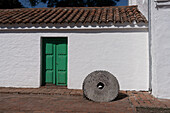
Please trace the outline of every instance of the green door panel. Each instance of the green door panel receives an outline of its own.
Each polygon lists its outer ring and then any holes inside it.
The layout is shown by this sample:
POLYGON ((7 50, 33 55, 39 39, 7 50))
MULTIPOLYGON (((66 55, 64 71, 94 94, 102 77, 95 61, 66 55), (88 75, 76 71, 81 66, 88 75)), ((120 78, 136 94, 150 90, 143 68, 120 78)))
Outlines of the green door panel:
POLYGON ((58 66, 58 70, 62 70, 66 71, 67 67, 67 56, 65 55, 58 55, 57 64, 58 66))
POLYGON ((57 47, 58 53, 60 55, 67 55, 67 45, 63 44, 59 44, 57 47))
POLYGON ((46 64, 45 62, 46 66, 46 70, 45 77, 46 78, 45 82, 48 83, 52 83, 53 81, 53 76, 55 69, 54 71, 53 65, 54 57, 53 48, 53 44, 49 43, 46 43, 45 48, 45 54, 46 60, 45 58, 46 64))
POLYGON ((46 70, 51 69, 52 71, 53 67, 53 56, 51 55, 46 55, 46 70))
POLYGON ((59 75, 58 78, 58 85, 61 84, 66 84, 66 72, 59 71, 58 74, 59 75))
POLYGON ((51 43, 46 43, 46 51, 45 49, 46 53, 47 54, 53 54, 53 44, 51 43))
POLYGON ((45 77, 42 77, 43 81, 46 83, 51 83, 53 84, 66 86, 67 84, 67 38, 43 38, 43 43, 42 62, 43 64, 42 69, 43 67, 42 75, 45 77))
POLYGON ((46 77, 45 82, 48 83, 52 83, 53 77, 53 71, 51 71, 47 70, 46 73, 46 77))

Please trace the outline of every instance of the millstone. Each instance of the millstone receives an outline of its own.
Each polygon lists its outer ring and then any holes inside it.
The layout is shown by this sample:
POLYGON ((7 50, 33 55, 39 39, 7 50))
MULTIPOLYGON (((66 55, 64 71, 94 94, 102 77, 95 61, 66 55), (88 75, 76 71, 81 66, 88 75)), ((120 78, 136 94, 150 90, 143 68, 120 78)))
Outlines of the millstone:
POLYGON ((119 90, 119 85, 117 80, 115 76, 110 73, 106 71, 95 71, 91 73, 85 78, 85 79, 83 83, 83 92, 84 96, 90 100, 97 102, 108 102, 113 100, 117 97, 119 90))

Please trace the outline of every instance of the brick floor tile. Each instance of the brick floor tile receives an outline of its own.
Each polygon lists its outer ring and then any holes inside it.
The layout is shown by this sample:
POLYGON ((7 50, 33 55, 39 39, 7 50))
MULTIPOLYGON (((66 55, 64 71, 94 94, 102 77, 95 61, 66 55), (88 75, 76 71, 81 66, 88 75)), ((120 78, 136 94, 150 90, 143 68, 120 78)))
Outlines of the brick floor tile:
POLYGON ((146 98, 149 100, 153 100, 153 102, 155 98, 151 95, 147 95, 146 98))
POLYGON ((150 92, 144 91, 143 90, 143 94, 146 95, 150 95, 150 92))
POLYGON ((158 101, 154 101, 153 103, 154 107, 164 108, 168 107, 166 105, 158 101))
POLYGON ((60 89, 59 91, 58 89, 58 94, 63 95, 66 91, 68 89, 60 89))
POLYGON ((69 112, 73 113, 78 112, 90 112, 97 113, 101 112, 112 113, 122 113, 120 112, 127 113, 131 113, 135 111, 137 106, 138 107, 147 107, 156 108, 154 107, 163 108, 170 108, 170 100, 161 100, 153 97, 149 92, 125 91, 120 91, 118 96, 114 101, 110 102, 104 102, 100 103, 87 100, 87 99, 83 98, 83 91, 81 90, 75 90, 63 88, 62 89, 58 89, 55 87, 52 88, 48 87, 42 87, 40 88, 0 88, 0 110, 7 111, 14 111, 18 112, 22 111, 31 113, 32 112, 45 112, 45 113, 49 111, 54 112, 69 112))
POLYGON ((54 113, 56 112, 50 111, 35 111, 32 113, 54 113))
POLYGON ((170 99, 158 99, 161 103, 165 104, 167 108, 170 108, 170 99))
POLYGON ((56 94, 60 94, 61 90, 62 89, 55 89, 54 93, 56 94))
MULTIPOLYGON (((21 111, 1 111, 0 109, 0 113, 27 113, 29 112, 21 111)), ((31 113, 31 112, 30 111, 30 113, 31 113)))
POLYGON ((130 96, 129 99, 131 104, 135 107, 140 106, 140 105, 136 99, 134 98, 136 97, 130 96))
POLYGON ((152 103, 148 100, 146 101, 144 101, 146 105, 143 107, 154 107, 153 103, 152 103))
MULTIPOLYGON (((12 104, 12 103, 14 100, 9 98, 11 98, 11 95, 19 99, 20 107, 19 109, 21 110, 25 110, 38 111, 49 111, 51 110, 57 112, 94 112, 98 113, 101 112, 105 112, 107 108, 108 113, 109 112, 111 112, 117 109, 118 110, 121 112, 125 111, 123 110, 127 111, 131 110, 119 101, 106 103, 98 103, 89 101, 85 99, 80 96, 73 96, 55 95, 34 95, 10 94, 1 94, 7 96, 2 96, 3 98, 8 97, 7 101, 9 102, 9 106, 10 107, 2 105, 7 108, 5 109, 7 110, 8 108, 13 109, 14 109, 15 105, 13 105, 17 103, 12 104), (119 106, 121 106, 120 108, 119 110, 119 106), (108 106, 109 105, 111 106, 108 106), (129 110, 126 110, 127 109, 129 110)), ((128 104, 128 100, 126 103, 128 104)))
POLYGON ((32 90, 32 93, 35 94, 40 94, 45 92, 43 91, 47 90, 45 88, 41 88, 37 90, 36 89, 32 90))
MULTIPOLYGON (((6 92, 12 93, 16 93, 17 91, 17 89, 15 88, 11 88, 9 91, 9 88, 6 92)), ((3 89, 2 88, 2 90, 3 90, 3 89)), ((1 92, 1 91, 0 90, 0 92, 1 92)))
POLYGON ((70 95, 77 95, 77 96, 82 94, 78 93, 76 92, 78 91, 72 90, 70 93, 70 95))
POLYGON ((140 97, 143 101, 147 101, 149 99, 146 98, 146 94, 145 96, 143 92, 142 91, 139 95, 140 97))
POLYGON ((133 96, 133 95, 132 91, 127 91, 127 95, 132 96, 133 96))
MULTIPOLYGON (((23 88, 16 88, 15 90, 17 93, 23 91, 23 88)), ((9 91, 10 93, 10 90, 9 91)))
POLYGON ((3 93, 7 93, 13 88, 1 88, 0 90, 1 94, 3 91, 3 93))
POLYGON ((79 95, 83 95, 83 91, 82 90, 78 90, 75 92, 79 95))

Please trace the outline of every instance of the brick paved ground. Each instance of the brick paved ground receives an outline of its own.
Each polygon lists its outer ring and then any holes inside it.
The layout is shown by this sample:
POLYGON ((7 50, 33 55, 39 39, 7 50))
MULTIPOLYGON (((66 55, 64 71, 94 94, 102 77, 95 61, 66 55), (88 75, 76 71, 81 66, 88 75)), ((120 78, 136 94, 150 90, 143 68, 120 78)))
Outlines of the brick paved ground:
POLYGON ((147 92, 125 91, 120 91, 118 98, 114 101, 110 102, 98 103, 87 100, 83 98, 83 94, 82 90, 61 89, 55 88, 42 87, 40 88, 35 89, 13 88, 0 88, 0 113, 44 113, 48 112, 53 113, 59 112, 64 113, 72 112, 73 113, 88 113, 86 112, 95 113, 132 113, 137 112, 146 113, 144 112, 151 113, 159 113, 160 111, 163 113, 165 112, 168 113, 170 112, 170 100, 163 100, 154 98, 154 97, 147 92))

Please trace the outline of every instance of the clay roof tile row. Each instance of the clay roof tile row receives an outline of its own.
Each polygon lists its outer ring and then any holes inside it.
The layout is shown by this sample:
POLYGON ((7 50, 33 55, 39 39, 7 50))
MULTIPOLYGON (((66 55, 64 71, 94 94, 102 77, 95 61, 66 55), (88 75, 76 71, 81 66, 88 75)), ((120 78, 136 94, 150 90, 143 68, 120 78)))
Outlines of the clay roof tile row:
POLYGON ((66 23, 92 23, 106 23, 110 22, 115 23, 124 23, 126 22, 131 23, 134 21, 137 23, 143 22, 141 23, 147 23, 147 20, 143 14, 139 11, 137 6, 124 6, 120 7, 116 6, 118 7, 69 7, 61 8, 63 7, 57 8, 37 8, 9 9, 0 9, 0 24, 14 24, 25 23, 23 24, 29 23, 33 23, 31 24, 38 23, 61 23, 59 24, 66 23))

